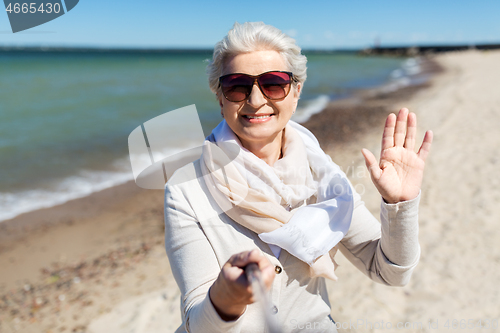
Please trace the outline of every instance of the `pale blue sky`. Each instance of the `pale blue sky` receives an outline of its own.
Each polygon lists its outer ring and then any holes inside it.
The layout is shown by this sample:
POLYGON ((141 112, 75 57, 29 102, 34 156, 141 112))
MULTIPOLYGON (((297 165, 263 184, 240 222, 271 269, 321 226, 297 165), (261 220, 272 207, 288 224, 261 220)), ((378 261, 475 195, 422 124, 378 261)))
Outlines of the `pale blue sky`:
POLYGON ((12 34, 6 11, 0 12, 0 45, 83 46, 112 47, 181 47, 210 48, 227 33, 235 21, 262 21, 277 27, 293 36, 302 48, 355 48, 372 46, 376 37, 380 38, 381 46, 398 45, 500 43, 500 0, 487 0, 473 1, 467 0, 373 1, 317 1, 309 4, 304 1, 222 1, 214 2, 153 0, 149 1, 111 0, 80 0, 79 4, 70 12, 53 21, 20 33, 12 34))

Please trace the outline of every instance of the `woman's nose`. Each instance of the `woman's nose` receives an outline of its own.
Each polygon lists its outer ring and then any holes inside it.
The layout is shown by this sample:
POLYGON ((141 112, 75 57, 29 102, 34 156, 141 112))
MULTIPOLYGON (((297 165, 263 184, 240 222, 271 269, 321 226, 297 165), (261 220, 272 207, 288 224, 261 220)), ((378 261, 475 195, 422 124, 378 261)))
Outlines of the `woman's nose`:
POLYGON ((262 93, 259 87, 257 82, 255 82, 249 97, 248 96, 247 103, 250 105, 254 107, 259 107, 266 103, 267 101, 265 97, 262 93))

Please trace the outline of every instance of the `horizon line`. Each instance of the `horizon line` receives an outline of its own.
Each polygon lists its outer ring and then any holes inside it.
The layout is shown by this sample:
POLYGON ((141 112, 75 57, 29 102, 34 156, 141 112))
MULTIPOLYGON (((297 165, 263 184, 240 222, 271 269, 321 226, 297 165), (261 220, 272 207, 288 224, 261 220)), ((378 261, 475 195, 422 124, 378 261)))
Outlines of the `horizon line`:
MULTIPOLYGON (((212 53, 214 48, 202 47, 112 47, 90 46, 46 46, 40 45, 36 46, 32 45, 28 46, 14 45, 0 45, 0 52, 22 51, 31 52, 76 52, 103 53, 181 53, 189 52, 192 53, 212 53)), ((424 51, 428 50, 438 52, 443 51, 469 49, 473 48, 480 49, 496 49, 500 48, 500 42, 498 43, 476 43, 439 44, 405 45, 358 47, 330 48, 303 48, 302 51, 305 52, 335 53, 350 52, 361 52, 366 50, 381 51, 393 51, 413 49, 424 51)))

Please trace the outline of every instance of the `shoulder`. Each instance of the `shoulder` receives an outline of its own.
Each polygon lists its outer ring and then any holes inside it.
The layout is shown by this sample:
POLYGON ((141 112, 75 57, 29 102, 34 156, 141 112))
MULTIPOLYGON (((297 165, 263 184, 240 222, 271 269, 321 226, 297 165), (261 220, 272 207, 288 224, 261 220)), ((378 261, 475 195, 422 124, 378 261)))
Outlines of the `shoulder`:
POLYGON ((166 186, 171 186, 178 185, 185 182, 193 179, 196 175, 199 169, 201 173, 200 164, 200 159, 198 159, 181 167, 176 170, 171 177, 167 180, 166 186))
POLYGON ((200 158, 176 170, 168 181, 165 186, 165 206, 166 210, 172 210, 179 211, 183 206, 185 211, 189 211, 191 216, 196 216, 197 221, 206 220, 221 213, 219 208, 212 197, 204 179, 200 164, 200 158))
POLYGON ((204 225, 211 225, 221 223, 221 217, 224 213, 210 193, 201 170, 200 159, 195 161, 177 169, 165 185, 164 208, 166 226, 171 230, 172 226, 183 227, 196 225, 203 228, 204 225))
POLYGON ((168 193, 168 192, 178 194, 176 195, 183 194, 186 198, 199 192, 205 193, 204 192, 201 185, 202 179, 202 174, 200 166, 200 159, 196 160, 183 166, 175 171, 165 185, 165 192, 168 193))

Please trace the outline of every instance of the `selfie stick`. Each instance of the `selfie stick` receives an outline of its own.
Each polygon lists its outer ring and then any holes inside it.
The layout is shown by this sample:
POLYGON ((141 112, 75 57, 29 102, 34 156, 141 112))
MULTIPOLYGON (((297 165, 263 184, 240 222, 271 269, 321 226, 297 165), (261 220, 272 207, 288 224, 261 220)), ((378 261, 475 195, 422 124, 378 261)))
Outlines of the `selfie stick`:
POLYGON ((256 302, 260 302, 267 328, 269 333, 282 333, 282 331, 276 317, 275 313, 273 313, 273 306, 265 287, 261 272, 256 263, 249 263, 245 268, 247 278, 251 285, 254 297, 256 300, 256 302))

